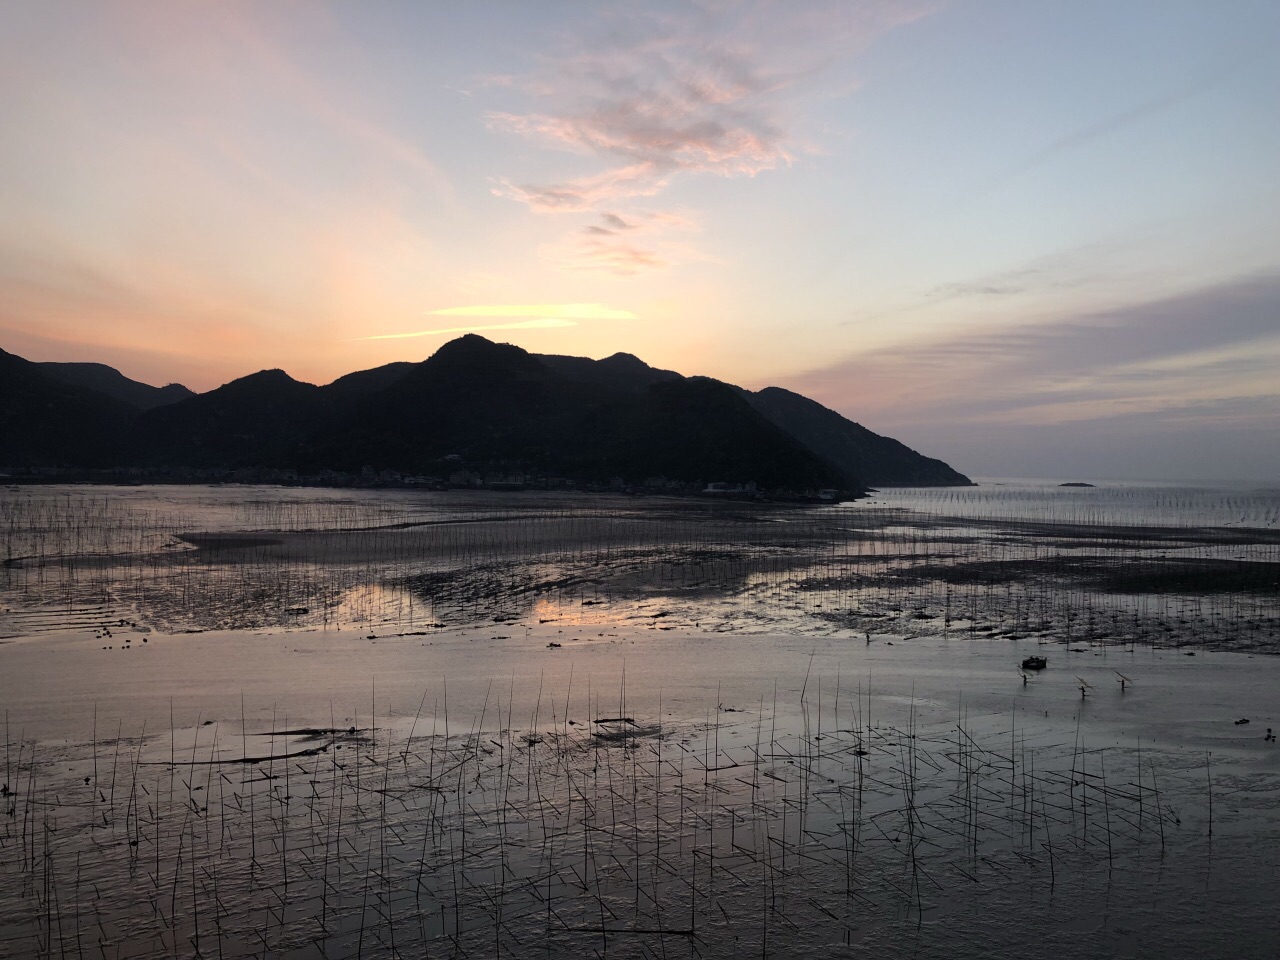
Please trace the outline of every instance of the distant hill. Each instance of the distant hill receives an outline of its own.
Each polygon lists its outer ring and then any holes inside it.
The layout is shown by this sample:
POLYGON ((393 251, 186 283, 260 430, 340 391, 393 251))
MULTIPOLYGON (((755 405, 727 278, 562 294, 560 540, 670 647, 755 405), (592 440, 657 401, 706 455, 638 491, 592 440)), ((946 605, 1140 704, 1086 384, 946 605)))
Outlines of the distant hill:
POLYGON ((41 371, 67 384, 100 392, 141 411, 173 403, 195 396, 194 392, 181 384, 173 383, 163 387, 156 387, 130 379, 108 365, 88 362, 44 362, 37 364, 41 371))
POLYGON ((95 364, 33 364, 8 354, 0 355, 10 372, 0 393, 0 465, 61 465, 216 469, 271 468, 311 474, 327 469, 358 473, 363 468, 439 475, 448 461, 591 482, 618 478, 635 483, 655 476, 683 484, 752 481, 764 489, 801 491, 832 487, 854 492, 869 484, 966 484, 967 478, 889 438, 881 437, 800 395, 773 387, 755 393, 705 377, 687 377, 651 366, 623 352, 601 360, 535 354, 471 334, 451 341, 420 363, 399 362, 346 375, 324 386, 301 383, 280 370, 261 371, 198 396, 175 386, 159 389, 129 380, 111 368, 95 364))
POLYGON ((75 466, 100 467, 116 463, 121 454, 135 410, 123 402, 100 392, 70 384, 46 372, 41 365, 0 350, 0 466, 49 467, 75 466))
POLYGON ((617 353, 598 361, 587 358, 553 355, 537 355, 541 362, 563 376, 578 383, 607 388, 639 392, 657 383, 665 383, 685 379, 675 372, 653 368, 631 354, 617 353))
POLYGON ((843 474, 762 418, 728 385, 654 372, 633 358, 573 363, 576 358, 547 358, 470 334, 444 345, 435 355, 406 372, 383 390, 366 394, 330 432, 314 439, 313 453, 317 460, 351 469, 366 465, 426 471, 443 457, 455 454, 466 461, 523 463, 564 477, 607 479, 615 476, 636 481, 655 475, 688 482, 724 480, 790 488, 830 487, 857 488, 857 478, 843 474), (631 376, 615 375, 616 367, 623 367, 631 376))
POLYGON ((321 388, 294 380, 279 369, 263 371, 238 379, 209 392, 145 412, 138 417, 133 430, 132 463, 153 467, 172 466, 207 467, 295 467, 305 458, 312 437, 321 430, 332 409, 321 388))
POLYGON ((358 395, 370 394, 389 387, 400 380, 415 367, 414 363, 401 361, 363 371, 359 371, 344 375, 327 386, 331 392, 358 395))
POLYGON ((940 486, 969 485, 971 481, 942 461, 923 456, 900 442, 877 434, 806 397, 778 387, 768 387, 754 393, 743 391, 749 402, 770 421, 801 442, 809 449, 843 471, 861 478, 864 482, 873 486, 940 486))

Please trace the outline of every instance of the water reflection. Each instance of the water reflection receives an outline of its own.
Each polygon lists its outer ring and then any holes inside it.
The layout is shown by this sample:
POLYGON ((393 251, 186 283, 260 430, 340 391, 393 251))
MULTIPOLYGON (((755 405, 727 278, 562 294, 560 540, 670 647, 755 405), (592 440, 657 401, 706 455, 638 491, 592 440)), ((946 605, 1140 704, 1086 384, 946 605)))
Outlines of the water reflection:
POLYGON ((551 607, 566 623, 640 623, 661 613, 663 624, 707 629, 994 636, 1128 643, 1191 643, 1253 649, 1273 642, 1279 622, 1280 532, 1267 527, 1159 525, 1172 505, 1184 504, 1194 518, 1240 511, 1263 520, 1275 516, 1277 496, 1226 491, 1085 491, 1038 487, 1024 490, 898 491, 852 507, 808 508, 599 497, 573 499, 542 495, 445 495, 257 490, 243 503, 233 490, 9 493, 3 503, 5 564, 0 574, 11 631, 26 623, 56 624, 56 610, 83 611, 96 607, 169 631, 371 625, 414 632, 425 625, 499 621, 537 624, 551 607))

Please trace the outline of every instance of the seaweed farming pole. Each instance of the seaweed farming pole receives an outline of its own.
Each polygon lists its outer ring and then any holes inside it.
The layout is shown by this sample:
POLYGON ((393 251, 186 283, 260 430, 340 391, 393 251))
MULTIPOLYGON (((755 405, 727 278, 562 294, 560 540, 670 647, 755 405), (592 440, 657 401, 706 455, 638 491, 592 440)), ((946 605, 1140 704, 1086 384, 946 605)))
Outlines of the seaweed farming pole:
MULTIPOLYGON (((255 791, 250 780, 242 780, 242 784, 249 783, 248 793, 250 804, 250 849, 251 855, 250 862, 251 868, 256 866, 256 818, 254 814, 254 803, 255 791)), ((245 715, 244 695, 242 690, 241 693, 242 761, 247 764, 248 759, 247 740, 247 729, 245 715)))
POLYGON ((1206 775, 1208 798, 1208 835, 1212 839, 1213 831, 1213 798, 1212 783, 1210 765, 1211 752, 1206 751, 1206 775))
POLYGON ((1107 834, 1108 868, 1109 874, 1113 866, 1112 832, 1110 816, 1110 806, 1109 802, 1110 792, 1107 785, 1105 761, 1105 747, 1100 752, 1100 760, 1101 764, 1104 806, 1104 811, 1107 834))
POLYGON ((96 730, 97 724, 97 703, 95 699, 93 713, 92 745, 93 757, 93 785, 91 799, 91 805, 98 792, 98 762, 96 730))
POLYGON ((113 822, 115 817, 114 802, 114 796, 116 779, 123 720, 118 720, 117 736, 115 739, 110 789, 110 795, 108 805, 113 822))
MULTIPOLYGON (((11 794, 11 782, 16 789, 16 783, 12 776, 11 753, 11 745, 9 712, 6 707, 5 714, 5 778, 3 784, 3 789, 0 793, 6 798, 11 794)), ((9 836, 9 831, 7 827, 5 836, 9 836)))

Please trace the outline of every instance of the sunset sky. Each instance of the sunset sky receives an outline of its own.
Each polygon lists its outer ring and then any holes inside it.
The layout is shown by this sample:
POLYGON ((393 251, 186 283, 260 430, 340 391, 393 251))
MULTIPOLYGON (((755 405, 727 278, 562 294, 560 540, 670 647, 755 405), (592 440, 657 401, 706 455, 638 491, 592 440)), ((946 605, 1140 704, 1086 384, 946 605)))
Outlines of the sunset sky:
POLYGON ((270 366, 315 383, 394 360, 421 360, 465 330, 541 352, 601 357, 624 350, 658 366, 756 387, 785 385, 975 476, 1261 479, 1280 477, 1280 5, 1273 0, 961 0, 810 3, 358 2, 51 2, 0 4, 0 347, 33 360, 95 360, 149 383, 182 382, 199 391, 270 366))

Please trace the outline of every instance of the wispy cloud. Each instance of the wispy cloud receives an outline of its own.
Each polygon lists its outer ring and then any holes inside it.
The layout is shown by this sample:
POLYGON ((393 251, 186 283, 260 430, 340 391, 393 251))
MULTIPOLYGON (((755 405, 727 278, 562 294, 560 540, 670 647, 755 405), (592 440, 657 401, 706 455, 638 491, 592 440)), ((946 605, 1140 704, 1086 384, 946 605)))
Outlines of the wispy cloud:
POLYGON ((668 186, 671 178, 658 174, 654 166, 648 163, 638 163, 597 174, 549 184, 516 184, 506 180, 499 180, 491 192, 496 196, 505 197, 523 203, 536 213, 578 213, 591 211, 602 205, 635 198, 655 196, 668 186))
POLYGON ((639 211, 624 216, 606 210, 581 229, 543 247, 543 256, 567 269, 604 272, 619 276, 629 276, 670 263, 710 259, 679 237, 697 230, 698 225, 691 217, 674 213, 639 211))
POLYGON ((568 303, 564 304, 484 305, 476 305, 446 308, 429 311, 432 316, 461 316, 495 318, 506 317, 565 318, 579 320, 633 320, 638 318, 632 311, 613 308, 601 303, 568 303))
POLYGON ((1013 167, 1005 171, 982 192, 993 189, 1097 141, 1115 134, 1175 107, 1218 86, 1246 63, 1263 55, 1261 48, 1244 60, 1238 60, 1195 77, 1191 81, 1101 117, 1087 124, 1069 131, 1048 143, 1013 167))
MULTIPOLYGON (((764 3, 693 5, 682 15, 635 12, 604 17, 599 36, 575 36, 575 46, 584 52, 546 58, 543 72, 522 82, 508 76, 491 78, 490 87, 526 94, 528 110, 490 110, 484 118, 489 130, 604 163, 603 171, 548 181, 509 177, 496 180, 493 193, 521 202, 537 213, 596 213, 624 202, 658 196, 679 177, 703 175, 745 179, 790 166, 810 148, 793 132, 804 100, 814 95, 805 80, 859 51, 872 39, 898 23, 919 16, 919 9, 875 3, 809 5, 801 13, 764 3)), ((577 266, 624 274, 667 264, 669 257, 604 233, 597 225, 594 241, 558 246, 558 252, 577 246, 577 266)))
POLYGON ((841 409, 877 414, 896 424, 945 422, 977 429, 983 424, 1051 425, 1072 422, 1100 422, 1143 415, 1149 424, 1230 416, 1259 422, 1280 414, 1280 338, 1275 319, 1280 312, 1280 277, 1267 275, 1243 278, 1161 300, 1013 328, 957 331, 906 347, 877 349, 800 376, 794 385, 841 409))
POLYGON ((666 266, 670 262, 669 258, 656 249, 647 247, 605 234, 582 236, 574 235, 556 244, 550 245, 543 251, 547 257, 569 269, 600 271, 622 276, 629 276, 651 268, 666 266))
POLYGON ((924 288, 899 304, 867 312, 860 312, 841 322, 840 326, 858 326, 871 322, 930 312, 947 305, 962 301, 986 305, 1016 300, 1024 313, 1038 312, 1035 300, 1048 297, 1060 298, 1085 289, 1096 291, 1125 281, 1127 275, 1114 264, 1123 261, 1125 249, 1121 244, 1096 242, 1081 245, 1054 252, 1013 267, 961 280, 936 283, 924 288))
POLYGON ((509 323, 472 325, 407 332, 352 338, 352 341, 409 339, 431 336, 490 331, 552 329, 578 326, 577 321, 565 318, 548 317, 531 319, 509 323))
POLYGON ((487 304, 450 307, 428 311, 431 316, 486 319, 498 319, 511 318, 511 323, 477 323, 460 326, 365 336, 351 339, 358 341, 406 339, 462 333, 490 331, 555 329, 578 326, 580 321, 618 321, 639 319, 632 311, 616 308, 600 303, 562 303, 558 304, 487 304))
POLYGON ((573 116, 491 114, 486 118, 491 128, 516 133, 554 147, 622 158, 656 174, 678 170, 752 176, 791 161, 783 131, 769 119, 764 111, 736 102, 747 95, 735 93, 712 97, 696 87, 681 85, 673 95, 657 92, 642 96, 630 91, 573 116))

